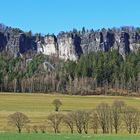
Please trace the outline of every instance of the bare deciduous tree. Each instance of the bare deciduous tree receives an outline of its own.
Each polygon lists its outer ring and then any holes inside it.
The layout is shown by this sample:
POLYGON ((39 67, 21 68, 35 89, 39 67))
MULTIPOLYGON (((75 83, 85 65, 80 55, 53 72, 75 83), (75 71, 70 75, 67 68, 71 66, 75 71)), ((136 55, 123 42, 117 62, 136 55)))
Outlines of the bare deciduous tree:
POLYGON ((59 111, 59 109, 62 104, 62 102, 58 99, 54 99, 56 100, 53 100, 52 104, 54 105, 55 109, 55 111, 59 111))
POLYGON ((73 134, 74 130, 74 122, 73 113, 71 113, 73 112, 69 113, 65 115, 63 120, 65 124, 69 127, 72 134, 73 134))
POLYGON ((46 131, 46 126, 44 125, 40 125, 39 128, 42 133, 45 133, 46 131))
POLYGON ((21 131, 26 124, 30 122, 29 121, 28 117, 24 114, 20 112, 17 112, 8 116, 8 121, 9 119, 8 123, 13 125, 13 126, 17 127, 19 133, 21 133, 21 131))
POLYGON ((78 111, 73 112, 73 116, 75 124, 77 128, 77 131, 80 135, 84 129, 84 131, 87 135, 88 131, 88 129, 90 117, 90 113, 91 112, 87 111, 80 110, 78 111))
POLYGON ((98 132, 99 124, 98 120, 98 116, 96 112, 94 111, 91 116, 91 125, 95 134, 99 133, 98 132))
POLYGON ((137 109, 137 111, 134 116, 133 123, 132 127, 133 129, 134 134, 136 134, 139 128, 140 124, 140 113, 137 109))
POLYGON ((112 108, 112 114, 113 126, 115 130, 116 135, 117 134, 121 123, 121 117, 122 107, 124 107, 124 105, 125 105, 123 101, 117 101, 117 100, 113 102, 112 106, 111 110, 112 108))
POLYGON ((74 113, 73 111, 73 116, 74 120, 77 130, 78 133, 81 134, 83 130, 83 118, 82 111, 75 111, 74 113))
POLYGON ((35 124, 32 128, 35 133, 38 133, 38 126, 36 125, 35 124))
POLYGON ((54 113, 50 114, 47 118, 51 125, 54 130, 54 133, 59 133, 60 132, 59 127, 60 123, 61 123, 64 116, 63 114, 59 113, 54 113))
POLYGON ((88 133, 88 129, 89 125, 90 117, 91 112, 87 111, 82 111, 83 117, 83 129, 86 135, 88 133))
POLYGON ((110 119, 110 106, 106 103, 102 103, 100 104, 96 107, 96 109, 97 113, 99 122, 102 129, 103 133, 109 133, 110 119))
POLYGON ((113 133, 113 116, 111 108, 110 107, 110 111, 109 114, 110 112, 109 117, 109 121, 110 129, 110 133, 113 133))
POLYGON ((137 122, 139 115, 139 113, 137 109, 133 107, 127 106, 124 110, 124 117, 123 117, 126 127, 127 130, 129 134, 131 134, 133 129, 134 129, 134 133, 136 133, 138 128, 139 123, 137 122))

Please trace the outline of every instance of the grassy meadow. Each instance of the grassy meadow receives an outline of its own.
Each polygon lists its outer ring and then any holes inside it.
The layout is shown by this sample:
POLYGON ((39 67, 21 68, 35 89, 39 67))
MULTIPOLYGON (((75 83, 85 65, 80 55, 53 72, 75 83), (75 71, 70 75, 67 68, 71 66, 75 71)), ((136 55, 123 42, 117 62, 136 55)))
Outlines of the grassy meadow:
POLYGON ((48 125, 47 128, 47 133, 44 134, 40 133, 27 133, 23 132, 20 134, 17 133, 14 127, 10 126, 7 122, 7 119, 8 115, 18 111, 25 113, 29 118, 31 120, 30 125, 35 125, 46 124, 47 126, 47 115, 52 112, 54 112, 54 107, 51 102, 55 99, 60 99, 63 105, 62 106, 60 110, 60 111, 64 113, 68 112, 72 110, 85 109, 93 109, 99 104, 103 102, 110 104, 115 100, 119 100, 123 101, 128 105, 136 107, 140 110, 140 98, 133 97, 111 96, 73 96, 58 94, 31 94, 27 93, 23 94, 17 93, 18 94, 10 93, 1 93, 0 96, 0 140, 39 140, 37 139, 44 140, 68 140, 66 139, 75 140, 94 140, 92 139, 99 140, 138 140, 140 139, 140 135, 139 134, 135 135, 131 134, 132 135, 127 135, 127 133, 122 130, 118 135, 112 134, 106 134, 104 135, 100 133, 100 135, 94 135, 91 129, 88 135, 84 134, 80 135, 76 133, 72 134, 70 134, 68 129, 64 126, 62 126, 61 130, 66 133, 54 134, 52 130, 48 125), (7 132, 2 132, 5 131, 7 132))
POLYGON ((8 123, 7 125, 7 116, 17 111, 25 113, 29 118, 31 121, 30 125, 35 125, 42 124, 46 123, 47 118, 46 120, 48 114, 54 111, 54 106, 52 105, 52 101, 57 98, 61 100, 63 105, 62 106, 60 110, 62 113, 68 112, 72 110, 85 109, 94 109, 99 103, 104 102, 110 104, 115 100, 121 100, 125 102, 128 105, 136 107, 140 110, 140 98, 133 97, 111 96, 73 96, 57 94, 30 94, 28 93, 24 94, 16 93, 18 94, 8 93, 1 93, 0 96, 0 130, 3 131, 13 131, 14 129, 11 125, 10 127, 8 123))
POLYGON ((45 133, 47 134, 42 134, 38 133, 40 134, 30 133, 32 134, 23 133, 19 134, 15 133, 0 133, 0 140, 40 140, 38 139, 43 140, 138 140, 140 139, 140 135, 107 135, 109 134, 103 135, 89 135, 81 134, 83 135, 75 134, 51 134, 45 133))

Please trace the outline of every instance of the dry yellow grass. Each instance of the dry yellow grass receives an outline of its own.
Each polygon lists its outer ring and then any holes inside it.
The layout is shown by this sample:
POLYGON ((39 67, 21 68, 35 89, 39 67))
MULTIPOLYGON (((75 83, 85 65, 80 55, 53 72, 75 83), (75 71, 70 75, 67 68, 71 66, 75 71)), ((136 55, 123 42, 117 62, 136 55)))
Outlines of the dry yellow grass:
POLYGON ((61 100, 63 105, 62 104, 61 111, 63 112, 67 112, 72 110, 85 109, 94 109, 99 103, 104 102, 111 104, 114 100, 121 100, 125 102, 127 104, 131 106, 137 107, 140 111, 140 98, 133 97, 107 96, 71 96, 59 94, 41 94, 17 93, 18 94, 10 93, 1 93, 0 96, 0 129, 3 130, 7 130, 10 128, 8 127, 7 126, 7 117, 8 115, 17 111, 23 112, 24 113, 29 116, 29 117, 31 121, 31 125, 35 124, 39 124, 42 123, 43 125, 46 120, 46 116, 51 112, 53 112, 54 108, 52 104, 52 101, 57 98, 61 100))

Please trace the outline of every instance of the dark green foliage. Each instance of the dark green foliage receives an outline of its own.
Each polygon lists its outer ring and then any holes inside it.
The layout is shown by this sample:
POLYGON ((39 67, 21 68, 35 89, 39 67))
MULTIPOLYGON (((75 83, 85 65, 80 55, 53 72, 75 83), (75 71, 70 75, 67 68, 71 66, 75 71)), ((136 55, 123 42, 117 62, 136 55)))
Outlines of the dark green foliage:
POLYGON ((45 57, 42 55, 38 55, 38 56, 33 58, 31 62, 28 64, 26 72, 27 77, 29 77, 33 76, 33 73, 34 75, 37 70, 39 65, 43 63, 45 61, 45 57))
POLYGON ((140 28, 138 27, 137 26, 136 30, 139 34, 140 32, 140 28))
MULTIPOLYGON (((98 83, 100 83, 106 80, 109 82, 113 81, 113 80, 115 77, 115 75, 119 76, 118 75, 120 69, 120 65, 124 62, 122 58, 116 51, 112 51, 112 52, 105 53, 101 52, 95 53, 90 53, 89 55, 85 56, 81 56, 81 57, 78 62, 76 66, 75 72, 72 72, 78 75, 78 77, 92 77, 97 79, 98 83)), ((71 68, 69 64, 69 69, 71 68)))
POLYGON ((118 52, 114 50, 115 51, 103 52, 96 52, 98 53, 93 52, 87 55, 82 55, 79 60, 75 62, 69 60, 65 62, 56 58, 51 59, 48 57, 41 54, 33 57, 31 61, 28 62, 26 58, 9 58, 5 55, 0 54, 0 85, 1 91, 13 91, 13 87, 15 92, 17 91, 32 92, 48 92, 53 91, 62 92, 66 93, 66 92, 74 94, 87 94, 96 90, 97 87, 103 87, 107 86, 112 88, 116 88, 127 89, 135 92, 140 91, 140 50, 136 53, 131 53, 127 55, 124 60, 118 52), (43 67, 43 62, 46 60, 55 66, 55 70, 46 71, 43 67))

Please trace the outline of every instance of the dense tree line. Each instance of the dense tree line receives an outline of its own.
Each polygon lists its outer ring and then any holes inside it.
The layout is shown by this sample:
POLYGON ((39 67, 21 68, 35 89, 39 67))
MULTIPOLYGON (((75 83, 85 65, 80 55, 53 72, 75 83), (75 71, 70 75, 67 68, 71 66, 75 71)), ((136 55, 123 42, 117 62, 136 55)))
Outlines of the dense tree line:
POLYGON ((39 131, 43 133, 45 133, 48 127, 52 129, 54 133, 60 133, 62 129, 62 128, 68 130, 72 133, 76 132, 80 134, 84 133, 87 134, 89 133, 89 130, 95 134, 103 132, 101 133, 105 134, 108 133, 113 133, 117 134, 119 131, 119 133, 123 133, 128 132, 129 134, 133 133, 135 134, 139 132, 140 128, 140 113, 138 109, 130 106, 128 106, 122 101, 115 100, 111 105, 110 105, 106 103, 101 103, 97 105, 95 109, 91 110, 83 110, 71 111, 68 113, 62 113, 60 110, 59 112, 55 110, 55 112, 51 113, 46 117, 47 121, 45 120, 46 123, 42 125, 30 125, 28 124, 30 121, 28 117, 24 114, 19 112, 9 115, 8 120, 9 123, 16 127, 19 133, 21 133, 22 129, 26 130, 29 134, 29 132, 33 132, 38 133, 39 131))
POLYGON ((42 54, 34 56, 33 59, 26 59, 26 57, 16 58, 8 58, 8 56, 0 53, 0 91, 23 92, 40 92, 44 93, 51 92, 61 92, 71 94, 78 94, 82 95, 91 94, 115 94, 113 93, 132 95, 133 92, 139 94, 140 90, 140 52, 134 53, 134 52, 129 54, 124 58, 116 51, 110 51, 108 52, 103 52, 91 53, 87 55, 82 55, 78 61, 74 62, 69 60, 65 62, 54 57, 49 58, 48 56, 43 56, 42 54), (55 69, 48 66, 44 67, 43 61, 51 63, 55 69))

